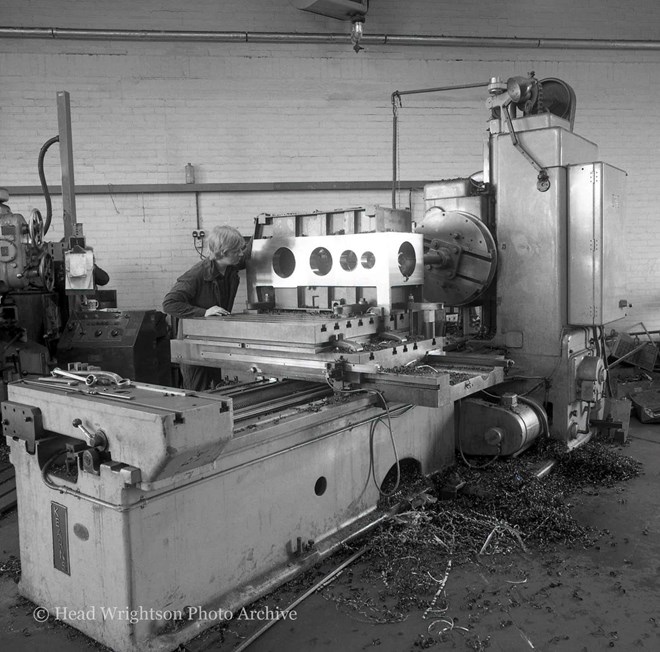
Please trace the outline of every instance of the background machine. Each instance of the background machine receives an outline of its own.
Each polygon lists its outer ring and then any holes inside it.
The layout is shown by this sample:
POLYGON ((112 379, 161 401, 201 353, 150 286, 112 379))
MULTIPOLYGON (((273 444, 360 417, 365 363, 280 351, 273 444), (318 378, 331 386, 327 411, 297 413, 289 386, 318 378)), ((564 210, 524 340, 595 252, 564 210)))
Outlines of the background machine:
POLYGON ((117 310, 116 291, 98 291, 96 286, 108 284, 109 276, 95 264, 93 249, 87 244, 82 225, 77 218, 75 190, 70 103, 69 93, 62 91, 57 93, 58 135, 45 142, 38 155, 38 170, 46 206, 45 219, 37 208, 31 210, 29 219, 11 210, 8 191, 0 187, 0 363, 2 371, 0 398, 6 399, 6 383, 31 375, 46 376, 53 367, 79 363, 99 368, 111 368, 117 373, 145 382, 170 383, 169 332, 164 313, 153 310, 137 311, 117 310), (46 241, 52 220, 52 202, 44 171, 44 160, 49 149, 57 142, 60 150, 63 237, 57 241, 46 241))
POLYGON ((466 454, 495 456, 517 454, 542 434, 575 446, 587 440, 606 410, 603 324, 624 315, 627 304, 619 275, 624 173, 598 161, 596 146, 572 132, 573 95, 563 82, 530 77, 492 83, 487 103, 490 119, 483 174, 433 183, 424 189, 423 209, 415 212, 378 207, 258 217, 247 272, 249 310, 226 317, 183 320, 181 339, 172 342, 172 360, 252 374, 251 380, 200 393, 112 378, 108 385, 92 374, 55 386, 27 378, 10 384, 2 415, 18 479, 23 595, 41 605, 81 610, 96 607, 96 615, 71 624, 117 651, 168 650, 297 573, 382 518, 378 500, 395 492, 405 470, 427 474, 452 464, 456 447, 466 454), (465 315, 461 332, 445 323, 448 308, 465 315), (100 617, 103 608, 138 615, 134 618, 100 617))
POLYGON ((38 156, 38 170, 46 204, 46 217, 37 209, 32 209, 28 221, 22 214, 13 212, 8 203, 10 194, 0 187, 0 363, 2 367, 2 379, 0 383, 0 395, 6 399, 6 382, 30 375, 46 375, 55 364, 55 353, 63 324, 71 313, 95 293, 96 278, 93 249, 86 244, 82 224, 77 221, 71 131, 70 97, 66 91, 57 92, 58 135, 45 142, 38 156), (52 203, 44 172, 44 159, 50 147, 59 142, 62 185, 63 237, 56 242, 46 240, 52 221, 52 203))

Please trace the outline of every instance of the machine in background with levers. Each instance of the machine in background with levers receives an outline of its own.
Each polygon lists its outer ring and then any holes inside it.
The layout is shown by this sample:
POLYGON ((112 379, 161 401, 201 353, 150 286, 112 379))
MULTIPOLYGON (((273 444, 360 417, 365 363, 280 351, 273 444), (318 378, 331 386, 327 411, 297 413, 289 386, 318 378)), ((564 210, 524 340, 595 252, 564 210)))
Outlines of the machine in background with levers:
POLYGON ((58 135, 48 140, 41 149, 38 159, 39 174, 46 201, 46 219, 37 208, 31 210, 29 220, 9 206, 9 194, 6 189, 0 187, 0 333, 2 376, 0 383, 0 397, 6 399, 6 382, 30 375, 48 374, 53 365, 53 356, 63 323, 75 298, 94 292, 93 268, 94 260, 93 250, 86 244, 82 224, 77 221, 75 203, 69 93, 60 91, 57 95, 58 135), (60 146, 64 237, 58 242, 46 241, 52 218, 52 206, 43 168, 45 155, 49 148, 58 141, 60 146))
POLYGON ((572 132, 573 95, 563 82, 528 78, 491 83, 487 102, 490 118, 483 174, 427 185, 420 214, 382 207, 257 217, 247 275, 249 310, 223 318, 183 320, 182 339, 172 342, 172 360, 252 373, 255 379, 203 393, 122 381, 104 386, 87 377, 56 388, 27 379, 12 383, 2 413, 18 480, 22 573, 20 593, 41 606, 80 610, 95 606, 148 615, 143 618, 92 618, 70 623, 116 651, 170 650, 215 622, 220 609, 231 613, 277 586, 385 517, 376 507, 386 487, 395 487, 403 467, 429 474, 453 463, 456 446, 466 454, 511 455, 543 434, 575 446, 586 440, 605 412, 602 325, 624 315, 627 304, 620 278, 624 173, 597 160, 597 146, 572 132), (480 330, 458 341, 446 332, 445 309, 478 313, 480 330))
POLYGON ((171 382, 171 367, 169 359, 169 337, 164 313, 152 310, 140 311, 116 309, 116 291, 105 292, 115 297, 98 311, 97 286, 108 282, 108 276, 96 266, 94 254, 83 232, 83 224, 78 220, 76 204, 70 102, 69 93, 62 91, 57 93, 58 134, 44 143, 38 155, 38 171, 46 207, 45 219, 37 208, 32 208, 28 220, 9 206, 9 191, 0 187, 0 361, 2 368, 0 383, 0 401, 7 398, 6 383, 28 376, 47 376, 52 368, 78 362, 86 366, 110 368, 119 373, 148 382, 171 382), (63 237, 56 241, 47 239, 53 218, 51 194, 46 181, 44 165, 47 152, 57 142, 60 152, 63 237))

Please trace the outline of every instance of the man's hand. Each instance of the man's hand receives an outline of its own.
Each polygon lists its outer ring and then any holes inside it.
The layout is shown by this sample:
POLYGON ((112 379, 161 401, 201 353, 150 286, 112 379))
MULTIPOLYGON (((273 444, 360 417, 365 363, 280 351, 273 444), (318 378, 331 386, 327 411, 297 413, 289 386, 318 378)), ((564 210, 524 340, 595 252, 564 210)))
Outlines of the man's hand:
POLYGON ((230 314, 230 312, 219 306, 215 305, 207 309, 205 313, 205 317, 214 316, 225 316, 230 314))

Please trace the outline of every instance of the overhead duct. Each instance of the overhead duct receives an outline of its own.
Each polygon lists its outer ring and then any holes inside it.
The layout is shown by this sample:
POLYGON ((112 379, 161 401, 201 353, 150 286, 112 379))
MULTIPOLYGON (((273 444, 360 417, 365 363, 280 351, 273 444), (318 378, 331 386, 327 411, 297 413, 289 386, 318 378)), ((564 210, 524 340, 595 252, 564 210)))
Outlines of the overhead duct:
POLYGON ((368 0, 294 0, 294 4, 300 9, 325 16, 345 21, 351 20, 352 24, 350 38, 353 48, 356 53, 363 49, 360 44, 363 37, 363 27, 368 7, 368 0))
POLYGON ((299 9, 328 17, 346 21, 353 20, 366 15, 368 8, 368 0, 291 0, 292 4, 299 9))

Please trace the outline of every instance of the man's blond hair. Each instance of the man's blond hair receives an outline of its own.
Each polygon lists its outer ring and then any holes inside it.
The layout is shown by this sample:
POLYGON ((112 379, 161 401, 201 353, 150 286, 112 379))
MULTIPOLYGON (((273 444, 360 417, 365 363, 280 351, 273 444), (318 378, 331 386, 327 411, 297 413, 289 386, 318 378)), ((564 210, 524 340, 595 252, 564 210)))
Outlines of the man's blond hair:
POLYGON ((233 227, 224 225, 214 227, 209 236, 207 244, 209 252, 209 256, 216 259, 221 258, 234 251, 242 249, 245 245, 245 240, 239 231, 233 227))

